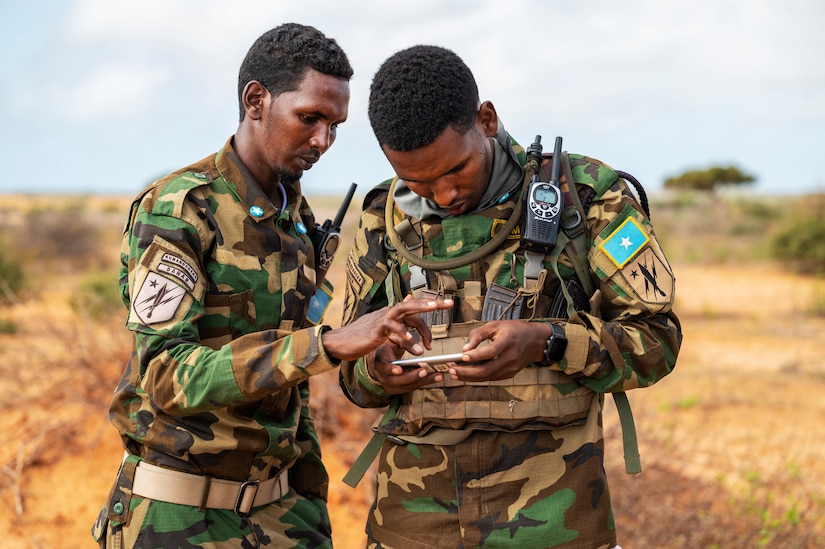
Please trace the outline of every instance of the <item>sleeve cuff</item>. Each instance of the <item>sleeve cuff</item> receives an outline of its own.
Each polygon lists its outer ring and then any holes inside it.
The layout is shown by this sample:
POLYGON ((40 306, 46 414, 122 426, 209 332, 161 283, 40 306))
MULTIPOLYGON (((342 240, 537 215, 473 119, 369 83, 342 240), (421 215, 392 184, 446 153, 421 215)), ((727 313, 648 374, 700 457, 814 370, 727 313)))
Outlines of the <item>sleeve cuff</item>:
MULTIPOLYGON (((317 325, 308 330, 309 335, 308 348, 302 349, 297 343, 294 351, 295 357, 304 356, 310 359, 306 365, 301 365, 309 376, 316 375, 334 369, 340 365, 340 360, 334 358, 328 355, 323 345, 322 334, 332 328, 327 325, 317 325), (312 341, 318 342, 316 344, 317 352, 312 353, 312 341)), ((300 331, 295 333, 294 337, 301 333, 300 331)))
POLYGON ((572 324, 568 322, 564 325, 565 332, 568 342, 565 354, 566 364, 565 372, 579 372, 584 370, 587 360, 590 344, 590 338, 589 333, 586 327, 576 324, 572 324))
POLYGON ((387 398, 389 395, 380 384, 380 383, 371 376, 367 367, 367 362, 374 360, 375 353, 372 352, 357 361, 355 368, 359 383, 368 391, 381 398, 387 398))

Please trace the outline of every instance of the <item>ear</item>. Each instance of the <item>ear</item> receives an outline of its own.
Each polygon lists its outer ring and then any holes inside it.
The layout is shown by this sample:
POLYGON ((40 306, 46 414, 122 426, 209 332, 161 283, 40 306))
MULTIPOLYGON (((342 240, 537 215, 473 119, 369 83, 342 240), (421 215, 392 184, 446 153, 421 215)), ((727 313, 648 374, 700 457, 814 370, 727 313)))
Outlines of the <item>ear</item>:
POLYGON ((498 130, 498 117, 494 105, 489 101, 484 101, 480 107, 477 116, 477 122, 483 130, 483 134, 487 137, 491 137, 495 136, 498 130))
POLYGON ((247 117, 254 120, 259 120, 262 116, 267 107, 269 94, 268 90, 257 81, 254 80, 247 83, 242 92, 242 101, 247 117))

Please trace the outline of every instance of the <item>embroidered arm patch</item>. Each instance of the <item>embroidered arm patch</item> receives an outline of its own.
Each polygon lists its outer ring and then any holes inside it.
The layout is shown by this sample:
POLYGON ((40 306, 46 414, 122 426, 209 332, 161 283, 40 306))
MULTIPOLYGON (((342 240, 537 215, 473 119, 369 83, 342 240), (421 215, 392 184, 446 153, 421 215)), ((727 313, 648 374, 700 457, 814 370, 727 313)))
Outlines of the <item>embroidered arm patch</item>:
POLYGON ((162 324, 180 321, 190 308, 195 299, 200 299, 205 291, 205 283, 195 261, 173 244, 155 236, 134 270, 134 291, 128 323, 157 327, 162 324))
POLYGON ((629 216, 624 222, 602 241, 599 247, 610 260, 615 264, 617 268, 621 269, 639 253, 649 243, 649 237, 636 220, 629 216))
POLYGON ((634 209, 627 205, 611 224, 606 227, 596 239, 595 245, 588 253, 589 260, 599 278, 609 284, 611 293, 616 293, 616 299, 629 298, 650 311, 657 311, 671 306, 674 292, 674 277, 657 240, 634 209))
POLYGON ((149 272, 143 282, 136 296, 132 301, 133 314, 144 324, 149 325, 170 320, 174 315, 182 301, 186 291, 179 283, 154 272, 149 272))

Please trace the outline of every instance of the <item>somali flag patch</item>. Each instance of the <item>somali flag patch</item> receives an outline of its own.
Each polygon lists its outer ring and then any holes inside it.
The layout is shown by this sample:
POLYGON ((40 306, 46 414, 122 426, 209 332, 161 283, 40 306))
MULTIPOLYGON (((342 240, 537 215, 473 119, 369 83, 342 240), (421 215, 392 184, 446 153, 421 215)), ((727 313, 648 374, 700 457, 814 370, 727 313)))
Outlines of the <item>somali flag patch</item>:
POLYGON ((306 317, 308 322, 313 325, 321 324, 324 316, 333 298, 333 288, 328 280, 324 280, 321 285, 312 296, 310 301, 308 311, 306 317))
POLYGON ((620 269, 621 269, 639 253, 649 242, 649 238, 646 233, 637 221, 629 216, 622 224, 603 240, 599 247, 606 256, 620 269))

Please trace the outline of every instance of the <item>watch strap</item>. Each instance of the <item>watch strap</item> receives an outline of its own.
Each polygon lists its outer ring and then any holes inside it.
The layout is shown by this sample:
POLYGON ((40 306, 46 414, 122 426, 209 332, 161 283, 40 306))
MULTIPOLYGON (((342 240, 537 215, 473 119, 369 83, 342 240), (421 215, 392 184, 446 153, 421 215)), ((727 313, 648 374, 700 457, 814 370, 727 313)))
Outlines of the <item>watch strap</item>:
POLYGON ((558 363, 564 356, 567 345, 566 335, 563 327, 554 323, 548 322, 547 324, 551 327, 552 333, 546 344, 544 352, 544 358, 543 365, 548 365, 558 363))

